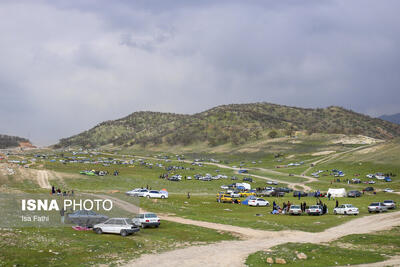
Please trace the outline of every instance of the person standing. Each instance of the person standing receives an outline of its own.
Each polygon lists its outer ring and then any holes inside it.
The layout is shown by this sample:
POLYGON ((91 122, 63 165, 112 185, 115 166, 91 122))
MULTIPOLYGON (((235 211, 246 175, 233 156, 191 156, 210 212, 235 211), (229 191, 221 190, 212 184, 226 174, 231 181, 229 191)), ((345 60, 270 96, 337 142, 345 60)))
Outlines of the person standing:
POLYGON ((65 212, 64 207, 62 207, 60 211, 61 219, 61 223, 64 224, 65 220, 65 216, 64 218, 65 212))
POLYGON ((187 193, 187 198, 190 199, 190 192, 187 193))
POLYGON ((339 205, 339 203, 337 199, 336 202, 335 208, 337 208, 339 205))

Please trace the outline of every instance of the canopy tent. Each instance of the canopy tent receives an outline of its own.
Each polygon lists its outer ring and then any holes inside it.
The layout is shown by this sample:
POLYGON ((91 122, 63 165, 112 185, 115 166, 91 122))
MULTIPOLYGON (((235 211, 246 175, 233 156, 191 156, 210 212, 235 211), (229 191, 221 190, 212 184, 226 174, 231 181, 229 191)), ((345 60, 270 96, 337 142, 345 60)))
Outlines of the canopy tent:
POLYGON ((326 193, 331 195, 331 197, 345 197, 347 196, 346 191, 344 188, 329 188, 328 192, 326 193))
POLYGON ((251 189, 251 185, 247 183, 236 183, 236 186, 238 189, 249 190, 251 189))

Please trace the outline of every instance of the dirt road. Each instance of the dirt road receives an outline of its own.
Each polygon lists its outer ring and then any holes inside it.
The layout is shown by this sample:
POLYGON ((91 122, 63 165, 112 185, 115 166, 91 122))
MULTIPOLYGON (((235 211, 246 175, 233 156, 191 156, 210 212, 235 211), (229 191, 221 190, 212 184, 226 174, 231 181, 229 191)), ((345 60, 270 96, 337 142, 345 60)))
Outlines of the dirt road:
POLYGON ((388 229, 399 224, 400 212, 396 212, 380 215, 376 215, 359 218, 339 226, 332 228, 320 233, 310 233, 298 231, 286 231, 274 232, 266 231, 259 236, 240 241, 225 241, 209 245, 199 246, 195 246, 154 255, 150 254, 144 255, 138 259, 127 264, 126 266, 149 266, 155 262, 168 262, 168 266, 244 266, 244 262, 248 255, 252 253, 270 248, 273 246, 289 242, 300 242, 319 243, 328 242, 350 234, 355 234, 368 233, 388 229))
POLYGON ((43 170, 39 170, 38 172, 37 170, 37 180, 40 187, 46 189, 51 189, 51 186, 49 182, 49 176, 47 171, 43 170))
MULTIPOLYGON (((128 263, 126 266, 149 266, 156 262, 168 262, 168 266, 243 266, 244 262, 248 255, 257 251, 264 250, 276 245, 291 242, 302 242, 319 243, 332 241, 346 235, 368 233, 387 229, 400 224, 400 211, 396 212, 367 216, 355 219, 341 225, 328 229, 323 232, 313 233, 298 231, 266 231, 215 223, 192 220, 168 215, 160 215, 161 219, 185 224, 189 224, 221 231, 232 232, 241 236, 243 240, 235 241, 225 241, 208 245, 200 246, 195 246, 154 255, 155 254, 148 254, 144 255, 138 259, 128 263)), ((132 211, 139 209, 135 205, 117 198, 104 195, 96 195, 102 198, 111 198, 116 205, 128 211, 132 211)))

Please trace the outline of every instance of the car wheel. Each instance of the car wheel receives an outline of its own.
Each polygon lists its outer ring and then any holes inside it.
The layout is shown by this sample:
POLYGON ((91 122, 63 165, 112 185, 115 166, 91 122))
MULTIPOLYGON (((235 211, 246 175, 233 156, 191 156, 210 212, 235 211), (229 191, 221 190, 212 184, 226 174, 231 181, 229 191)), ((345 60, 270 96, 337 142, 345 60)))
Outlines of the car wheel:
POLYGON ((347 213, 348 212, 344 211, 344 215, 347 215, 347 213))
POLYGON ((128 235, 128 232, 125 230, 121 230, 120 234, 122 235, 120 236, 124 236, 124 237, 128 235))
POLYGON ((334 215, 337 215, 337 213, 338 212, 334 211, 334 215))
POLYGON ((372 211, 369 211, 369 213, 372 213, 372 211))
POLYGON ((95 232, 98 234, 102 234, 103 233, 101 228, 97 228, 96 230, 95 228, 95 232))
POLYGON ((154 226, 157 228, 160 226, 158 225, 154 226))
POLYGON ((162 194, 161 199, 165 199, 165 196, 163 195, 162 194))
POLYGON ((256 206, 259 207, 259 204, 257 202, 256 206))

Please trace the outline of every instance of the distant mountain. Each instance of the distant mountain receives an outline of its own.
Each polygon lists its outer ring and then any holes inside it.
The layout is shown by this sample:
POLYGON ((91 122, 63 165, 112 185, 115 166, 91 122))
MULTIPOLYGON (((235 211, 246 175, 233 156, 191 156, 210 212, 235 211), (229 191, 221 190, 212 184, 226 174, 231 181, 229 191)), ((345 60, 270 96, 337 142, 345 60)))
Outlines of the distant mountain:
POLYGON ((207 143, 210 147, 230 143, 237 145, 256 140, 278 136, 289 135, 296 131, 306 131, 310 134, 315 133, 359 134, 375 138, 386 139, 400 136, 400 126, 380 119, 374 118, 339 107, 333 106, 326 108, 311 109, 285 106, 266 103, 254 103, 252 104, 235 104, 219 106, 203 112, 192 115, 188 115, 154 112, 137 112, 117 120, 103 122, 91 129, 74 136, 62 139, 55 147, 79 146, 84 147, 97 147, 107 145, 117 146, 150 145, 158 145, 162 144, 187 146, 199 142, 207 143))
POLYGON ((388 115, 383 115, 379 117, 380 119, 388 121, 393 123, 400 124, 400 113, 396 113, 398 114, 388 115))
POLYGON ((12 148, 13 147, 19 147, 21 143, 22 144, 25 146, 27 145, 25 144, 30 144, 30 141, 27 139, 15 136, 3 135, 0 134, 0 149, 12 148))

